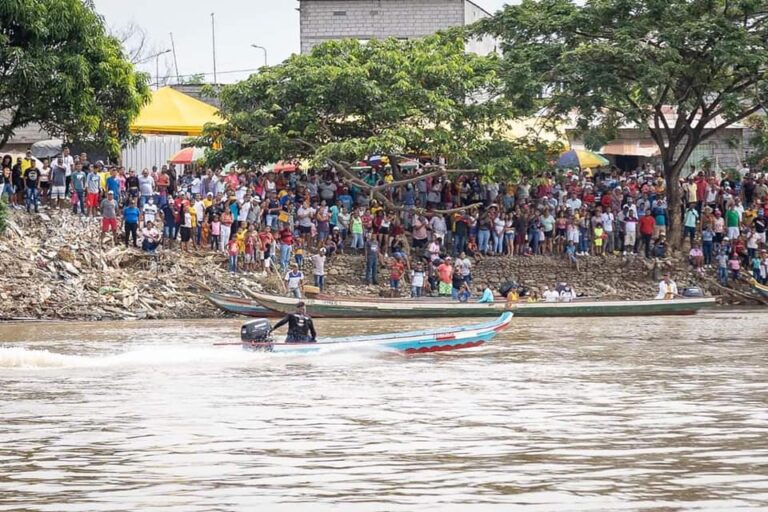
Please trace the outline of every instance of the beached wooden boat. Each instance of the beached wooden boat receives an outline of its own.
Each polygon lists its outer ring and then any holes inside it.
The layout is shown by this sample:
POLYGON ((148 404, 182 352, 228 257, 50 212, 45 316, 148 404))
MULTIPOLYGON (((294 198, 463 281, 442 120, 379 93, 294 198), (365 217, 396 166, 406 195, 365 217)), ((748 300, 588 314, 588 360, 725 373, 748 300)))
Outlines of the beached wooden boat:
MULTIPOLYGON (((699 309, 714 306, 715 298, 697 297, 663 300, 623 301, 611 301, 580 299, 568 303, 564 302, 508 303, 499 301, 489 304, 470 302, 465 303, 435 298, 410 299, 342 298, 321 295, 317 297, 303 299, 309 314, 314 317, 343 318, 430 318, 453 317, 494 317, 505 311, 513 311, 517 317, 586 317, 609 316, 672 315, 694 315, 699 309)), ((210 300, 226 311, 247 316, 259 317, 262 307, 283 313, 294 312, 298 299, 253 292, 254 301, 239 299, 231 302, 227 296, 217 295, 213 298, 209 295, 210 300)))
POLYGON ((284 316, 281 312, 269 309, 250 299, 229 295, 210 293, 205 295, 209 301, 220 309, 227 312, 245 316, 275 318, 284 316))
POLYGON ((768 299, 768 286, 765 286, 760 284, 754 279, 752 279, 751 282, 752 287, 755 292, 765 298, 768 299))
POLYGON ((242 345, 245 350, 296 353, 309 353, 338 348, 349 349, 373 348, 396 351, 412 354, 456 350, 477 347, 491 340, 496 334, 509 326, 513 316, 512 312, 505 312, 493 321, 465 326, 422 330, 406 332, 321 339, 314 343, 254 342, 243 341, 242 345))

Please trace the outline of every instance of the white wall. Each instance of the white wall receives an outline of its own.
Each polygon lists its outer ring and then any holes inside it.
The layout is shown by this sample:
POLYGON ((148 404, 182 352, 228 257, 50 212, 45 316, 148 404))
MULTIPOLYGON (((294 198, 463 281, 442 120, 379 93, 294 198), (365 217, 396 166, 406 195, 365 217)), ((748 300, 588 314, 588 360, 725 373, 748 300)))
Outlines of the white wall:
POLYGON ((176 153, 182 149, 182 141, 189 137, 178 135, 145 135, 143 140, 134 146, 123 149, 121 153, 121 164, 127 169, 131 168, 136 169, 138 173, 145 168, 151 169, 155 164, 159 168, 163 165, 176 153))
MULTIPOLYGON (((473 39, 469 41, 466 46, 467 53, 474 53, 483 56, 498 51, 498 41, 494 38, 490 36, 486 36, 481 39, 473 39)), ((464 1, 464 25, 470 25, 484 18, 488 17, 488 13, 483 9, 473 3, 468 1, 464 1)))

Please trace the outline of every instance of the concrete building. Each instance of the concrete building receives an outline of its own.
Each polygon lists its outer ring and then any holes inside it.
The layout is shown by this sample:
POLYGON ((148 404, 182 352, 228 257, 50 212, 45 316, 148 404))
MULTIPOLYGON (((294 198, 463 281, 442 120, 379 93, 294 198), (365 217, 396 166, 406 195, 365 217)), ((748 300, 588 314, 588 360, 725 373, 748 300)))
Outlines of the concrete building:
MULTIPOLYGON (((301 53, 307 53, 316 45, 329 40, 350 38, 365 41, 392 37, 400 39, 411 39, 426 36, 447 28, 468 25, 491 14, 471 0, 299 0, 301 53)), ((468 43, 467 50, 482 55, 495 51, 495 41, 492 37, 468 43)))
MULTIPOLYGON (((740 169, 744 167, 746 158, 750 154, 749 139, 751 135, 743 123, 734 123, 698 146, 689 157, 685 165, 683 175, 685 175, 690 165, 695 165, 699 169, 707 165, 714 171, 721 172, 730 169, 740 169)), ((631 170, 647 162, 660 166, 661 162, 658 146, 649 133, 647 127, 629 123, 619 127, 616 139, 608 143, 597 152, 609 158, 611 163, 624 170, 631 170)), ((585 149, 584 143, 574 121, 562 127, 570 146, 575 149, 585 149)), ((668 124, 673 127, 678 117, 673 107, 665 107, 664 112, 668 124)), ((724 120, 718 117, 707 124, 706 128, 713 129, 723 124, 724 120)))
MULTIPOLYGON (((30 123, 27 125, 16 129, 14 134, 5 145, 0 150, 0 156, 7 153, 20 154, 24 154, 34 143, 51 138, 51 135, 44 131, 40 125, 36 123, 30 123)), ((9 121, 11 114, 9 111, 0 111, 0 124, 9 121)))

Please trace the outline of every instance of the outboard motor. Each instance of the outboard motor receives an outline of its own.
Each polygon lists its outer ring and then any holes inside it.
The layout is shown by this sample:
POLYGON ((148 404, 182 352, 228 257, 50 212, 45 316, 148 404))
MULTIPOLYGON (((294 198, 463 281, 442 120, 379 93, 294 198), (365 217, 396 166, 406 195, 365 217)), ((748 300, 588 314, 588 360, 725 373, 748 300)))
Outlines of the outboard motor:
POLYGON ((698 287, 687 287, 682 290, 682 294, 680 294, 684 297, 704 297, 704 294, 702 290, 698 287))
POLYGON ((271 341, 270 337, 271 325, 268 319, 260 318, 248 322, 242 325, 241 330, 241 341, 251 343, 262 343, 271 341))

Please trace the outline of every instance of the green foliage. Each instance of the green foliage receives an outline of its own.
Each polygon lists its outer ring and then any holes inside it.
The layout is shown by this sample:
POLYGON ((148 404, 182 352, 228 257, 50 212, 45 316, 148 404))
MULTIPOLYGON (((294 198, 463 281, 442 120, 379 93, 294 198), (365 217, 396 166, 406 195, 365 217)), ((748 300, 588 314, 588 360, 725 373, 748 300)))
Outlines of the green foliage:
POLYGON ((452 165, 469 161, 489 171, 508 167, 515 157, 507 152, 520 151, 521 145, 505 141, 498 127, 514 113, 503 94, 503 83, 498 74, 500 61, 496 55, 482 57, 464 52, 464 41, 458 33, 453 32, 410 41, 376 40, 363 44, 355 40, 331 41, 315 47, 310 55, 295 55, 277 66, 265 67, 243 82, 223 87, 219 95, 226 124, 208 127, 205 136, 195 143, 211 145, 218 139, 222 150, 209 153, 209 163, 219 165, 231 161, 248 161, 257 165, 292 158, 312 158, 317 164, 329 159, 352 162, 368 154, 428 154, 445 156, 452 165))
POLYGON ((129 124, 149 98, 148 77, 135 71, 132 64, 127 60, 118 40, 107 34, 103 20, 94 10, 90 3, 79 0, 5 0, 0 3, 0 111, 6 115, 0 122, 0 147, 12 136, 15 129, 32 122, 38 123, 49 132, 73 139, 97 142, 117 154, 121 144, 131 138, 129 124))
POLYGON ((180 77, 179 84, 184 85, 205 85, 205 73, 199 73, 197 74, 190 75, 186 77, 180 77))
MULTIPOLYGON (((631 123, 647 127, 659 146, 669 182, 674 181, 695 147, 719 131, 757 111, 768 96, 768 17, 768 0, 588 0, 584 3, 567 0, 524 0, 518 5, 507 6, 495 16, 479 23, 475 30, 497 36, 503 41, 504 71, 508 96, 517 108, 534 113, 543 109, 551 116, 563 118, 575 115, 578 126, 584 130, 595 125, 631 123)), ((600 141, 591 136, 591 143, 600 141)))

